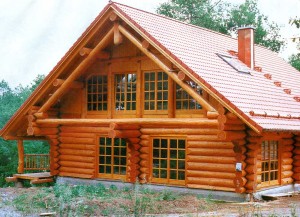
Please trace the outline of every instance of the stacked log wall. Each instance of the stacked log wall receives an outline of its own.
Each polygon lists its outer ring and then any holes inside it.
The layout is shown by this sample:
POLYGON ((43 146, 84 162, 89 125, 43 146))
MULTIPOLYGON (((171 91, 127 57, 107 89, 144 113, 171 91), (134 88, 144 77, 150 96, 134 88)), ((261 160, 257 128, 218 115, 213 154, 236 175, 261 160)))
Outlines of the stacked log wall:
POLYGON ((96 151, 98 150, 97 143, 97 134, 102 135, 107 135, 109 128, 107 127, 93 127, 91 126, 87 127, 65 126, 60 126, 59 141, 59 162, 58 160, 59 168, 59 176, 66 176, 82 178, 94 178, 98 175, 96 174, 97 168, 96 170, 98 160, 96 158, 96 151))
POLYGON ((281 150, 281 163, 282 161, 281 168, 281 185, 291 184, 294 182, 293 175, 294 174, 293 169, 293 153, 294 145, 293 145, 295 142, 292 134, 283 134, 282 137, 282 146, 280 150, 281 150))
POLYGON ((293 154, 293 176, 292 176, 295 182, 295 183, 300 184, 300 134, 297 134, 294 138, 295 140, 293 154))
POLYGON ((246 157, 245 152, 246 154, 246 143, 247 145, 246 136, 246 127, 244 123, 234 114, 230 112, 223 107, 219 105, 218 110, 219 114, 218 119, 220 133, 219 131, 218 137, 221 141, 232 142, 232 148, 234 160, 231 164, 233 168, 232 173, 234 173, 234 177, 232 178, 234 191, 238 193, 242 193, 246 192, 245 186, 247 182, 245 167, 247 165, 245 161, 246 157), (238 165, 240 168, 236 168, 238 165))

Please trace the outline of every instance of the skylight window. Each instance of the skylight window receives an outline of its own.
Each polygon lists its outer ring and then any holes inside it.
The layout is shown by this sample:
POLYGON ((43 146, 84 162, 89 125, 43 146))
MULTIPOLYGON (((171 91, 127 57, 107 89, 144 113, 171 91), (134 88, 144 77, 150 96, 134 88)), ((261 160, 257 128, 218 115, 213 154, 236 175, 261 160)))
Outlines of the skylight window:
POLYGON ((250 68, 248 67, 237 59, 237 58, 230 56, 225 55, 217 54, 218 56, 233 68, 237 71, 241 73, 250 74, 251 74, 250 72, 250 68))

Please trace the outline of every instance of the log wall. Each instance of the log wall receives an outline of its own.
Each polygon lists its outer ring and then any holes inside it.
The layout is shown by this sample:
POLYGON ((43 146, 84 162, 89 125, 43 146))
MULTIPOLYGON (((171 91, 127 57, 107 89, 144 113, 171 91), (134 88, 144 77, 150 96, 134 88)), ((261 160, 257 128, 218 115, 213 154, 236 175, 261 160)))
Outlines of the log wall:
POLYGON ((300 184, 300 135, 298 134, 297 134, 294 139, 295 139, 293 154, 293 172, 294 172, 292 177, 294 178, 295 182, 296 183, 300 184))

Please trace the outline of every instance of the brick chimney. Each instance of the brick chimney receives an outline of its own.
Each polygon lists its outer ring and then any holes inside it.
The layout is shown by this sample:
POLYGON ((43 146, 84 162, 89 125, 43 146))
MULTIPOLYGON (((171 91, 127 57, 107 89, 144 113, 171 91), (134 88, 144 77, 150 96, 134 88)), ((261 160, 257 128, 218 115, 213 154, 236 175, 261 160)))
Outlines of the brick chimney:
POLYGON ((240 60, 253 70, 255 65, 254 62, 254 28, 252 27, 241 27, 243 28, 238 28, 238 59, 240 60))

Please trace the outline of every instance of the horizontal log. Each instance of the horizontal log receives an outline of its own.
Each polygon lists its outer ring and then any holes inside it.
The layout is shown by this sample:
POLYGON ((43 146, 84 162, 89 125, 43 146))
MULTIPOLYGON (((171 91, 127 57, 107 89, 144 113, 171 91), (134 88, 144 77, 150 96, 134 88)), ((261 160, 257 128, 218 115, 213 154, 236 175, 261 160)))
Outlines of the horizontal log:
POLYGON ((246 192, 246 188, 244 187, 238 187, 240 188, 236 188, 235 191, 236 193, 240 193, 241 194, 246 192))
POLYGON ((36 184, 49 183, 54 181, 53 178, 46 178, 42 179, 34 179, 30 181, 30 184, 36 184))
POLYGON ((94 146, 95 142, 95 139, 93 138, 82 138, 76 137, 78 138, 70 137, 60 137, 59 139, 61 143, 74 144, 93 144, 94 146))
POLYGON ((220 131, 216 129, 207 129, 199 128, 201 129, 189 128, 171 129, 153 128, 142 128, 140 129, 141 133, 149 135, 156 134, 156 135, 167 134, 181 134, 200 135, 218 135, 216 134, 220 131))
POLYGON ((221 140, 227 141, 243 139, 246 137, 246 133, 243 131, 220 131, 218 134, 218 138, 221 140))
POLYGON ((221 156, 234 157, 235 155, 235 154, 232 149, 217 149, 201 148, 191 148, 187 149, 187 155, 191 155, 206 156, 221 156))
POLYGON ((244 187, 247 182, 247 179, 244 177, 235 177, 233 180, 234 186, 237 188, 244 187))
POLYGON ((59 169, 60 172, 67 172, 71 173, 84 174, 93 175, 94 171, 94 169, 79 168, 67 167, 61 166, 59 169))
POLYGON ((288 145, 293 145, 294 144, 294 140, 292 139, 282 139, 282 145, 285 145, 283 146, 288 145))
POLYGON ((230 172, 235 173, 235 165, 233 164, 226 164, 208 163, 191 162, 187 162, 186 165, 187 170, 195 170, 208 171, 225 172, 230 172))
POLYGON ((126 141, 131 144, 139 144, 140 143, 140 139, 138 138, 126 138, 126 141))
POLYGON ((219 141, 219 139, 217 135, 189 135, 185 138, 187 138, 187 140, 194 141, 219 141))
POLYGON ((108 137, 111 138, 138 138, 141 134, 142 133, 138 130, 110 130, 108 133, 108 137))
POLYGON ((235 177, 235 173, 223 172, 207 171, 200 171, 192 170, 188 170, 186 171, 187 177, 198 177, 209 178, 213 178, 230 179, 234 179, 235 177))
POLYGON ((95 133, 82 133, 76 132, 78 133, 68 132, 61 132, 60 135, 60 137, 79 138, 93 138, 95 137, 95 133))
POLYGON ((250 150, 246 152, 245 155, 249 158, 253 158, 258 157, 258 150, 253 151, 255 150, 250 150))
POLYGON ((16 182, 19 180, 15 177, 6 177, 5 180, 7 182, 16 182))
POLYGON ((250 165, 246 166, 245 170, 246 172, 251 174, 252 173, 256 173, 257 169, 257 165, 256 164, 254 165, 250 165))
POLYGON ((136 124, 130 124, 122 123, 124 124, 114 123, 110 123, 109 127, 111 131, 112 130, 139 130, 141 128, 140 125, 136 124))
POLYGON ((189 188, 193 188, 202 189, 212 190, 217 191, 215 190, 224 191, 231 192, 235 192, 235 188, 224 187, 218 186, 205 185, 193 184, 187 184, 185 185, 189 188))
POLYGON ((292 171, 293 169, 293 165, 283 165, 281 166, 282 170, 283 171, 292 171))
POLYGON ((245 154, 247 151, 247 149, 243 146, 234 145, 233 150, 235 154, 245 154))
POLYGON ((300 147, 300 141, 296 142, 293 144, 295 147, 300 147))
POLYGON ((88 179, 93 178, 94 175, 88 174, 73 173, 71 172, 59 172, 59 176, 70 177, 83 178, 88 179))
MULTIPOLYGON (((89 127, 73 126, 61 126, 60 129, 62 133, 93 133, 104 134, 108 134, 108 131, 111 130, 107 127, 95 127, 91 126, 89 127)), ((105 124, 102 125, 105 126, 105 124)))
POLYGON ((91 150, 95 151, 96 150, 96 146, 95 145, 81 144, 68 144, 62 143, 61 145, 60 143, 60 148, 67 149, 82 150, 91 150))
POLYGON ((141 160, 139 163, 141 167, 145 167, 148 168, 150 164, 148 160, 141 160))
POLYGON ((300 160, 300 155, 294 155, 293 158, 295 160, 300 160))
POLYGON ((139 150, 140 154, 141 153, 149 154, 150 152, 150 148, 148 147, 141 147, 139 150))
POLYGON ((246 126, 244 125, 233 125, 232 123, 232 125, 221 123, 219 125, 219 130, 226 131, 242 131, 246 129, 246 126))
POLYGON ((219 123, 222 123, 232 125, 244 125, 244 123, 239 119, 231 119, 227 117, 229 116, 225 115, 219 115, 218 118, 219 123))
POLYGON ((227 109, 220 104, 217 106, 217 110, 219 114, 224 115, 227 113, 227 109))
POLYGON ((235 188, 234 184, 232 180, 233 179, 227 179, 209 178, 191 177, 187 177, 186 180, 187 183, 190 184, 206 185, 215 186, 224 187, 235 188))
POLYGON ((284 178, 288 178, 293 176, 293 171, 282 171, 281 173, 281 177, 284 178))
POLYGON ((283 158, 291 158, 293 155, 293 153, 291 152, 283 152, 281 156, 283 158))
POLYGON ((94 169, 95 166, 94 163, 78 162, 74 161, 76 162, 72 161, 60 161, 59 164, 63 167, 78 168, 90 169, 94 169))
POLYGON ((58 129, 56 128, 44 128, 32 127, 28 127, 27 130, 27 134, 30 135, 56 135, 58 133, 58 129))
POLYGON ((291 165, 293 162, 293 158, 282 158, 282 165, 291 165))
POLYGON ((164 125, 168 124, 169 125, 185 126, 210 127, 217 127, 218 125, 218 121, 216 120, 211 120, 199 118, 129 118, 125 118, 123 119, 38 119, 36 122, 39 124, 48 124, 46 123, 54 124, 74 126, 74 125, 81 126, 107 126, 111 123, 124 124, 136 124, 145 126, 150 124, 151 125, 164 125))
POLYGON ((294 160, 292 164, 294 165, 292 166, 300 167, 300 160, 294 160))
MULTIPOLYGON (((82 82, 77 81, 73 81, 70 85, 69 87, 73 89, 82 89, 84 87, 84 83, 82 82)), ((53 86, 57 88, 61 86, 65 81, 66 80, 61 79, 56 79, 53 83, 52 82, 53 86)))
POLYGON ((292 177, 294 179, 297 181, 299 181, 300 179, 300 173, 294 173, 292 177))
POLYGON ((247 136, 246 139, 249 143, 256 143, 260 145, 262 141, 262 137, 251 137, 247 136))
POLYGON ((186 161, 189 162, 209 163, 226 164, 234 164, 236 161, 234 157, 229 157, 219 156, 215 157, 207 156, 197 156, 187 155, 186 157, 186 161))
POLYGON ((250 173, 252 174, 248 174, 245 176, 248 181, 256 181, 258 176, 257 175, 256 173, 250 173))
POLYGON ((144 141, 144 140, 148 140, 149 141, 151 137, 149 136, 151 135, 142 135, 141 134, 140 139, 144 141))
POLYGON ((294 146, 292 145, 287 145, 283 146, 281 151, 286 152, 291 152, 294 148, 294 146))
POLYGON ((257 158, 246 158, 245 162, 250 165, 256 165, 257 163, 257 158))
POLYGON ((247 182, 244 187, 248 190, 255 191, 256 191, 256 188, 257 186, 255 181, 247 181, 247 182))
POLYGON ((141 173, 149 174, 150 173, 150 169, 146 167, 141 167, 140 169, 141 173))
POLYGON ((250 143, 246 145, 247 147, 247 149, 252 150, 257 150, 262 146, 260 144, 254 143, 250 143))
POLYGON ((300 155, 300 147, 295 147, 293 151, 294 154, 299 155, 300 155))
POLYGON ((49 117, 48 113, 46 112, 37 112, 33 114, 36 119, 44 119, 49 117))
POLYGON ((294 179, 290 177, 286 178, 281 179, 281 184, 283 185, 288 184, 292 184, 294 181, 294 179))
POLYGON ((207 116, 208 119, 217 119, 219 115, 219 113, 215 111, 207 111, 206 115, 207 113, 206 117, 207 116))
POLYGON ((69 149, 65 149, 61 148, 59 151, 61 155, 69 155, 84 156, 94 156, 95 152, 96 151, 90 150, 79 150, 69 149))
POLYGON ((188 140, 187 142, 187 146, 190 148, 206 148, 217 149, 221 148, 226 149, 231 149, 233 148, 233 144, 230 142, 223 142, 201 141, 194 141, 188 140))
POLYGON ((296 173, 300 173, 300 167, 293 167, 293 172, 296 173))
POLYGON ((142 146, 147 147, 149 146, 150 142, 149 140, 140 140, 139 144, 142 146))
POLYGON ((246 158, 246 156, 244 154, 240 153, 236 153, 235 158, 237 162, 240 162, 245 160, 246 158))

